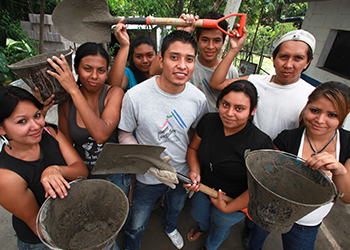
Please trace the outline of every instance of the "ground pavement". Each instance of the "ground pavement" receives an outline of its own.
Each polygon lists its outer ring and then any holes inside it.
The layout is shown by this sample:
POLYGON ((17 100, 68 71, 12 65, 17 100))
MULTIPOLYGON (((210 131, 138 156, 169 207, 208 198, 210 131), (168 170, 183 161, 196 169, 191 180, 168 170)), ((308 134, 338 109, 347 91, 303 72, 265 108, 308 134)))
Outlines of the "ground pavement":
MULTIPOLYGON (((350 249, 350 239, 349 235, 350 223, 350 205, 346 205, 339 200, 335 205, 330 213, 325 219, 323 224, 319 232, 316 243, 315 250, 346 250, 350 249)), ((146 228, 145 233, 142 239, 142 245, 140 250, 176 250, 162 228, 162 216, 163 210, 159 207, 153 211, 149 222, 146 228)), ((200 250, 204 243, 207 234, 202 236, 195 242, 189 242, 186 237, 187 232, 193 227, 197 225, 190 215, 190 211, 191 200, 187 200, 185 207, 180 216, 178 224, 178 229, 183 236, 185 241, 184 250, 200 250)), ((11 215, 0 206, 0 250, 13 250, 17 249, 16 243, 15 234, 12 228, 11 219, 11 215)), ((242 220, 241 222, 232 227, 229 236, 220 247, 219 250, 243 250, 241 243, 241 235, 244 225, 242 220)), ((263 250, 277 250, 282 249, 282 245, 280 235, 276 234, 272 234, 268 237, 263 250)), ((123 233, 119 233, 117 241, 122 247, 123 239, 123 233)))

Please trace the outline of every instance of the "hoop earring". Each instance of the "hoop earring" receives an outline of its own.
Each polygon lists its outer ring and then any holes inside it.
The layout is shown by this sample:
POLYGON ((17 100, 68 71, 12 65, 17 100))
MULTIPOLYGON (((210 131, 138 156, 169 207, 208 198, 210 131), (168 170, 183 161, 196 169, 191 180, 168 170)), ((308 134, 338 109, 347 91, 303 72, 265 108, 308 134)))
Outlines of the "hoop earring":
POLYGON ((0 137, 10 150, 12 149, 12 148, 9 142, 5 136, 4 135, 0 135, 0 137))

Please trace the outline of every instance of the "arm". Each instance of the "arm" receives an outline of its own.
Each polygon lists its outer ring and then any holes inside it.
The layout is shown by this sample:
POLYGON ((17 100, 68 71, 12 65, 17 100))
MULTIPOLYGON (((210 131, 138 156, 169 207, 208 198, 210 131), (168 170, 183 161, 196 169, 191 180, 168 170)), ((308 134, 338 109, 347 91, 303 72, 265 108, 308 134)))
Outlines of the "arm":
MULTIPOLYGON (((119 123, 121 104, 124 93, 122 89, 117 87, 112 88, 108 93, 105 100, 105 108, 101 116, 96 114, 79 89, 76 83, 73 75, 63 55, 61 55, 61 58, 53 57, 53 58, 60 66, 60 67, 50 59, 47 60, 55 69, 58 73, 58 74, 48 70, 48 73, 56 78, 70 95, 86 128, 94 139, 100 144, 106 141, 119 123)), ((63 120, 59 125, 62 125, 63 120)), ((66 130, 63 132, 66 134, 66 130)))
POLYGON ((118 135, 118 140, 120 144, 138 144, 138 143, 135 137, 134 137, 132 132, 127 132, 123 130, 120 130, 119 128, 118 135))
POLYGON ((46 168, 43 172, 41 178, 41 182, 46 192, 45 195, 46 199, 49 195, 53 198, 56 198, 56 193, 60 198, 64 198, 67 194, 67 187, 69 190, 70 187, 66 179, 70 180, 74 180, 81 176, 87 177, 88 171, 85 164, 71 144, 60 130, 55 131, 53 128, 49 127, 48 128, 51 134, 59 143, 59 147, 62 154, 65 160, 67 165, 63 166, 53 165, 46 168))
POLYGON ((73 145, 73 141, 70 137, 69 132, 68 119, 68 115, 69 101, 67 101, 58 105, 58 115, 59 119, 58 122, 58 126, 61 131, 65 136, 67 138, 71 145, 73 145))
POLYGON ((308 166, 314 170, 319 169, 328 171, 332 172, 332 178, 338 190, 345 195, 343 197, 339 197, 339 199, 348 204, 350 203, 350 159, 347 160, 344 165, 337 161, 335 157, 331 154, 327 152, 323 152, 307 159, 306 164, 308 166))
POLYGON ((25 222, 33 232, 37 235, 36 230, 36 218, 39 211, 39 206, 33 193, 28 187, 26 182, 17 174, 9 170, 4 169, 0 169, 0 190, 1 188, 0 197, 0 204, 8 211, 25 222))
POLYGON ((192 191, 197 192, 199 191, 199 187, 198 182, 199 184, 201 179, 200 176, 200 164, 197 155, 197 150, 201 142, 201 138, 199 137, 197 133, 196 132, 188 148, 187 154, 186 157, 188 165, 190 169, 190 172, 188 176, 192 181, 195 184, 191 185, 187 184, 182 185, 186 188, 188 188, 192 191))
POLYGON ((223 200, 222 195, 225 194, 222 190, 219 190, 218 193, 218 198, 216 199, 212 197, 210 197, 211 201, 221 212, 226 213, 230 213, 242 210, 243 209, 247 208, 249 200, 249 191, 247 190, 235 199, 227 203, 223 200))
MULTIPOLYGON (((215 70, 211 78, 209 83, 210 87, 219 91, 220 91, 226 87, 226 86, 234 81, 233 79, 226 79, 226 76, 229 69, 232 63, 232 62, 240 51, 243 46, 247 36, 247 31, 244 27, 243 32, 243 36, 241 37, 230 36, 230 48, 229 50, 223 59, 219 64, 215 70)), ((246 80, 248 79, 248 76, 244 76, 244 77, 236 79, 235 80, 243 79, 246 80)), ((238 34, 236 29, 231 31, 232 34, 238 34)), ((236 24, 235 28, 239 28, 239 24, 236 24)))
POLYGON ((126 63, 128 56, 130 43, 129 41, 129 37, 126 30, 126 25, 122 23, 124 19, 122 18, 119 22, 115 27, 114 35, 120 43, 120 47, 117 55, 108 74, 108 81, 110 85, 115 86, 122 87, 126 84, 127 87, 127 84, 125 81, 127 79, 124 74, 126 63))

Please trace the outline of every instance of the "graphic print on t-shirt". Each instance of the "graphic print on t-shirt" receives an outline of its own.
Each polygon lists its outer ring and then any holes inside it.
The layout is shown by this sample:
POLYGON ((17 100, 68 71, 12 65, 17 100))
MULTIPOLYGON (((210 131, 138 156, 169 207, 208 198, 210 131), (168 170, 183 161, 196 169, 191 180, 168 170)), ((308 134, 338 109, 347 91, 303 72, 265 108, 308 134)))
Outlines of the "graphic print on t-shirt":
POLYGON ((203 78, 201 82, 199 84, 197 88, 201 90, 203 92, 204 92, 203 89, 204 87, 210 94, 215 95, 212 88, 209 85, 209 83, 206 78, 203 78))
POLYGON ((176 111, 175 108, 172 112, 171 110, 171 115, 167 116, 165 123, 160 127, 159 128, 158 134, 158 138, 160 142, 166 142, 164 141, 171 142, 175 142, 180 140, 176 134, 176 127, 177 129, 176 123, 183 129, 187 130, 187 126, 181 117, 176 111))

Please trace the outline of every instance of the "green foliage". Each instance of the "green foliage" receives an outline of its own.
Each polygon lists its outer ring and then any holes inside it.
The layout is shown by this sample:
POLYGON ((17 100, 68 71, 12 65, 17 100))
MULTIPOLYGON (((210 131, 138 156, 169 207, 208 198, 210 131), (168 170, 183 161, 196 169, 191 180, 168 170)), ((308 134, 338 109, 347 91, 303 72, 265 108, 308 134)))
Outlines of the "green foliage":
POLYGON ((6 65, 10 65, 26 58, 34 56, 38 54, 37 50, 28 45, 25 41, 21 40, 22 41, 16 41, 12 39, 8 38, 6 41, 6 48, 0 47, 0 73, 1 71, 0 79, 0 83, 1 85, 5 85, 17 79, 18 79, 17 75, 7 68, 6 65))
MULTIPOLYGON (((279 38, 284 34, 297 28, 293 26, 293 23, 283 23, 275 22, 273 25, 269 26, 259 26, 258 30, 257 37, 254 47, 253 52, 257 53, 261 53, 263 47, 264 45, 264 54, 271 54, 272 50, 272 45, 273 41, 278 39, 279 38), (273 26, 274 28, 270 27, 273 26)), ((254 26, 247 26, 248 32, 249 32, 247 37, 246 44, 248 44, 249 49, 250 48, 254 35, 256 27, 256 26, 252 25, 254 26)))

